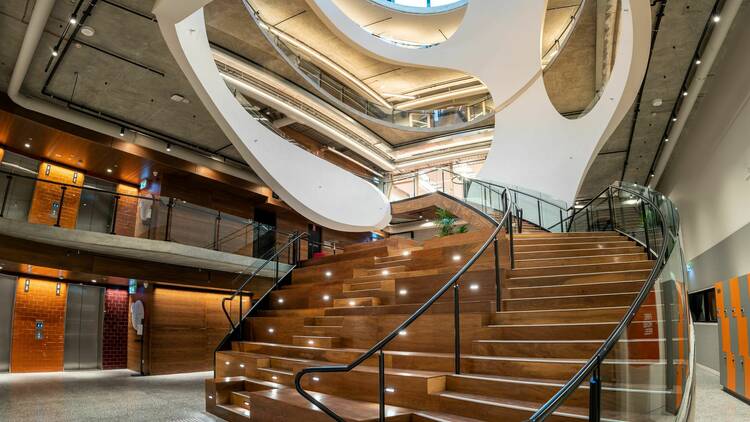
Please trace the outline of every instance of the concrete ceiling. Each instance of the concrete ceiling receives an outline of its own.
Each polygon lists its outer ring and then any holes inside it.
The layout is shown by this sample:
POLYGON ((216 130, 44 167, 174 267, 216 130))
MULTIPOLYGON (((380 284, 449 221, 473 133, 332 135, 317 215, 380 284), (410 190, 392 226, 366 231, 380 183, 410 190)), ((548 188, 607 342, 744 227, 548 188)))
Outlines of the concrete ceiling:
MULTIPOLYGON (((652 162, 663 137, 665 129, 671 118, 671 112, 676 101, 681 94, 681 88, 701 36, 708 21, 716 0, 672 0, 667 2, 656 35, 646 76, 641 95, 594 161, 578 194, 578 198, 589 198, 597 194, 612 182, 621 180, 643 184, 647 183, 652 162), (653 102, 658 99, 663 103, 658 106, 653 102)), ((658 3, 652 9, 657 12, 662 5, 658 3)))
MULTIPOLYGON (((100 0, 86 23, 97 31, 93 37, 78 35, 49 82, 47 92, 82 107, 169 138, 174 138, 237 160, 241 158, 197 98, 169 52, 150 13, 154 0, 100 0), (173 102, 169 97, 176 93, 184 96, 187 102, 173 102)), ((625 179, 643 184, 686 71, 714 0, 673 0, 668 3, 658 32, 639 112, 634 107, 597 157, 580 192, 582 197, 596 193, 604 186, 623 177, 623 167, 628 156, 625 179), (654 98, 661 98, 663 103, 659 108, 651 105, 654 98)), ((343 65, 377 91, 398 93, 465 75, 447 70, 405 68, 378 61, 357 51, 332 35, 308 8, 305 0, 257 0, 263 18, 309 43, 343 65)), ((596 1, 590 1, 566 48, 544 77, 552 103, 564 114, 575 114, 584 109, 594 96, 596 17, 596 1)), ((247 14, 241 0, 213 0, 206 9, 208 29, 211 41, 244 57, 311 92, 316 92, 271 47, 247 14)), ((0 4, 0 88, 6 90, 33 6, 34 0, 3 0, 0 4)), ((42 89, 49 74, 45 70, 51 52, 78 0, 58 0, 23 88, 26 94, 43 98, 42 89)), ((544 45, 551 45, 554 39, 550 27, 560 27, 578 4, 578 0, 549 0, 544 45)), ((425 139, 425 134, 392 129, 359 119, 375 133, 392 144, 404 144, 425 139)), ((320 134, 308 132, 324 144, 320 134)), ((476 125, 492 125, 492 119, 476 125)))

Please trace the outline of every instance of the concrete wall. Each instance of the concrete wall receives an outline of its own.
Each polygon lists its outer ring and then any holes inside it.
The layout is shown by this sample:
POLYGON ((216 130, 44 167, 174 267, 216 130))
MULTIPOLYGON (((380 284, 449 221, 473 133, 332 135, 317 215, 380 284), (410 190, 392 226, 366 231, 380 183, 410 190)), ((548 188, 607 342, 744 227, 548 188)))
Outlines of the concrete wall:
MULTIPOLYGON (((686 260, 691 263, 692 269, 688 274, 688 289, 692 292, 711 287, 713 283, 750 272, 750 138, 750 71, 750 58, 745 47, 750 43, 750 25, 744 25, 745 19, 739 18, 731 31, 705 86, 705 94, 693 111, 687 126, 675 147, 674 153, 657 187, 675 203, 681 216, 681 231, 686 260)), ((697 363, 713 368, 718 368, 717 324, 696 326, 697 363)))

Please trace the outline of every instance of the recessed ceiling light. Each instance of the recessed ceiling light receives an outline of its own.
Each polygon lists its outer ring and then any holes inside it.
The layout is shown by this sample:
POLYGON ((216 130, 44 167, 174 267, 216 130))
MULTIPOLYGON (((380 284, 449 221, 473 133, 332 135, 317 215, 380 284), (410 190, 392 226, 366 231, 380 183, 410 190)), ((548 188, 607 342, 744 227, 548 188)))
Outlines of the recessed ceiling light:
POLYGON ((665 142, 669 142, 669 138, 665 138, 664 141, 665 142))
POLYGON ((684 91, 683 94, 683 96, 687 96, 688 95, 688 91, 684 91))
POLYGON ((52 50, 52 55, 53 57, 57 57, 58 55, 58 51, 55 49, 52 50))
POLYGON ((721 19, 719 15, 714 15, 712 19, 714 21, 712 22, 718 23, 721 19))
POLYGON ((89 37, 91 37, 95 35, 95 29, 89 26, 84 26, 78 31, 83 35, 89 37))
POLYGON ((697 65, 699 65, 703 62, 699 59, 696 59, 695 64, 697 65))
POLYGON ((172 94, 170 97, 171 100, 177 102, 181 102, 186 98, 180 94, 174 93, 176 94, 172 94))
POLYGON ((75 25, 77 23, 77 19, 73 16, 69 19, 69 23, 73 25, 75 25))
POLYGON ((171 144, 167 144, 166 149, 167 152, 170 152, 171 150, 171 144))
POLYGON ((673 117, 672 120, 674 122, 678 121, 677 120, 677 117, 673 117))
POLYGON ((658 107, 662 105, 663 104, 663 100, 660 98, 656 98, 652 101, 652 105, 655 107, 658 107))

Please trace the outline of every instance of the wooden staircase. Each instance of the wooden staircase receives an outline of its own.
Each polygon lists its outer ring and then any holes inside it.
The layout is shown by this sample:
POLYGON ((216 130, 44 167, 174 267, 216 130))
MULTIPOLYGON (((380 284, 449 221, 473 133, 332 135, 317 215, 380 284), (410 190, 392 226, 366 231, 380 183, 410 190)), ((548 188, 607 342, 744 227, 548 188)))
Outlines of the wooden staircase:
MULTIPOLYGON (((524 421, 581 367, 613 330, 647 278, 653 265, 640 245, 615 232, 575 233, 550 233, 531 231, 516 236, 514 244, 516 268, 502 272, 502 312, 496 312, 494 257, 491 247, 463 277, 461 284, 461 375, 454 374, 452 292, 448 292, 385 350, 387 421, 524 421)), ((245 340, 233 342, 231 350, 216 352, 216 376, 206 381, 206 410, 229 421, 292 421, 300 417, 307 421, 332 420, 294 391, 294 373, 306 367, 350 363, 396 327, 442 286, 488 237, 490 232, 478 231, 418 243, 398 238, 358 245, 337 256, 319 258, 294 271, 291 284, 272 292, 265 309, 245 322, 245 340)), ((347 421, 378 421, 378 361, 374 357, 348 373, 329 373, 303 378, 303 387, 347 421)), ((620 342, 601 369, 603 379, 612 379, 626 367, 645 363, 658 366, 659 336, 642 328, 655 322, 655 300, 650 300, 637 314, 626 341, 620 342)), ((647 381, 648 373, 633 371, 628 381, 634 388, 603 389, 603 404, 625 401, 647 409, 659 392, 637 388, 647 381)), ((589 392, 584 384, 549 420, 561 421, 586 420, 589 392)), ((619 414, 603 414, 616 421, 619 414)))

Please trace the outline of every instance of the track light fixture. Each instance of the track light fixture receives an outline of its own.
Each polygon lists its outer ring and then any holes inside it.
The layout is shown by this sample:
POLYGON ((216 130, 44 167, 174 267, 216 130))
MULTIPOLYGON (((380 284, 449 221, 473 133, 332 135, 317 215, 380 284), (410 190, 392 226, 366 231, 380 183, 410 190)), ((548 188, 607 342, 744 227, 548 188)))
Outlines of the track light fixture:
POLYGON ((70 20, 69 18, 69 23, 73 25, 76 25, 77 23, 77 18, 76 20, 75 16, 71 16, 70 20))
POLYGON ((58 53, 57 49, 53 49, 52 51, 52 55, 53 57, 57 57, 59 53, 58 53))
POLYGON ((119 135, 120 137, 124 137, 125 133, 125 128, 123 127, 121 127, 119 135))
POLYGON ((169 152, 171 151, 171 144, 168 143, 166 147, 166 151, 169 152))

